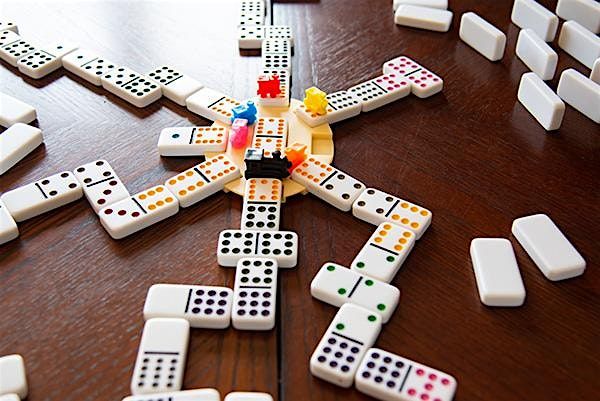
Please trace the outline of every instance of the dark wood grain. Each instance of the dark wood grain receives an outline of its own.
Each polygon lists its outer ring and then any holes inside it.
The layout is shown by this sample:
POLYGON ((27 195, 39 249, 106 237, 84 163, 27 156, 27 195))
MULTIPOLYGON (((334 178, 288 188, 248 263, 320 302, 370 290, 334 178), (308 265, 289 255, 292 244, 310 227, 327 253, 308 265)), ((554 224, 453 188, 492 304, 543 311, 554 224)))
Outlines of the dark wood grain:
MULTIPOLYGON (((600 205, 600 134, 598 126, 568 106, 561 131, 547 135, 516 100, 517 86, 525 67, 513 54, 519 29, 510 23, 511 1, 450 1, 455 16, 451 32, 443 34, 394 26, 390 0, 327 0, 319 2, 277 2, 273 7, 274 23, 292 25, 296 40, 292 93, 298 98, 313 83, 328 92, 343 89, 379 74, 382 62, 401 54, 408 54, 445 78, 444 92, 428 99, 412 97, 333 126, 336 151, 334 164, 364 182, 429 208, 434 214, 432 226, 419 242, 393 282, 403 291, 399 308, 380 336, 376 345, 453 374, 459 382, 456 400, 592 400, 600 393, 597 375, 600 370, 600 275, 597 271, 600 205), (487 308, 479 302, 468 251, 470 240, 478 236, 507 236, 513 241, 528 294, 525 306, 514 309, 487 308), (509 233, 513 218, 537 212, 549 213, 589 262, 584 276, 556 284, 545 279, 509 233), (492 64, 457 39, 460 14, 473 9, 508 34, 507 52, 501 62, 492 64)), ((20 224, 21 237, 0 247, 0 354, 21 353, 26 359, 31 390, 29 400, 118 400, 128 394, 129 382, 143 321, 141 311, 148 286, 158 282, 233 285, 233 270, 217 266, 215 254, 218 232, 239 225, 241 200, 237 195, 221 193, 147 230, 120 241, 111 240, 84 199, 20 224)), ((283 228, 299 232, 301 252, 297 268, 280 272, 278 328, 269 333, 193 330, 184 388, 217 387, 223 395, 234 389, 268 391, 282 401, 368 399, 353 389, 341 389, 310 376, 307 362, 336 309, 311 298, 308 287, 316 271, 326 260, 348 265, 374 228, 310 196, 290 198, 283 207, 283 228)), ((36 2, 3 1, 2 13, 18 22, 23 37, 46 41, 67 39, 142 72, 162 63, 171 64, 216 89, 241 99, 251 95, 260 58, 240 56, 236 42, 235 1, 206 0, 194 2, 36 2)), ((0 71, 1 90, 36 106, 46 142, 0 179, 0 192, 98 158, 107 158, 133 194, 197 163, 195 158, 160 158, 155 142, 162 127, 210 123, 165 98, 141 111, 61 69, 38 82, 25 77, 3 62, 0 71)), ((588 75, 589 70, 559 50, 559 72, 571 66, 588 75)), ((541 1, 553 10, 555 1, 541 1)))

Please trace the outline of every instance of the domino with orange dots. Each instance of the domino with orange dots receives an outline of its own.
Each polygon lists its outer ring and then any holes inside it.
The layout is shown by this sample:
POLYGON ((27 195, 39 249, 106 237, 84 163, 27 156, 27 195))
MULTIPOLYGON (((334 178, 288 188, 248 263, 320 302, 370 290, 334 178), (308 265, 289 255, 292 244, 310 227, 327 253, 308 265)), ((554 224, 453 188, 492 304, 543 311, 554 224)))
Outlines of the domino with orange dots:
POLYGON ((231 124, 231 117, 233 116, 232 109, 242 103, 217 91, 209 88, 202 88, 186 99, 187 108, 191 111, 203 117, 213 121, 219 121, 227 124, 231 124))
POLYGON ((181 207, 188 207, 209 196, 223 189, 227 183, 241 176, 239 168, 225 155, 222 154, 209 159, 204 162, 189 169, 173 177, 166 181, 165 185, 177 198, 181 207))
POLYGON ((404 261, 414 246, 416 240, 415 235, 412 231, 389 222, 385 222, 380 224, 363 247, 356 256, 351 265, 351 269, 357 272, 388 283, 393 279, 404 261))
POLYGON ((349 211, 352 207, 353 203, 365 189, 365 185, 349 175, 335 168, 328 164, 316 160, 313 156, 309 156, 297 167, 293 171, 291 175, 292 179, 305 187, 308 191, 337 208, 343 211, 349 211))
POLYGON ((251 178, 246 181, 241 223, 241 230, 258 230, 262 231, 279 230, 280 220, 281 201, 283 189, 281 180, 272 178, 251 178))
POLYGON ((199 156, 203 155, 207 152, 224 152, 227 146, 228 132, 227 128, 223 127, 212 126, 210 127, 170 127, 162 130, 158 141, 158 151, 161 156, 199 156))
POLYGON ((347 91, 339 91, 326 95, 328 104, 326 109, 327 113, 323 115, 319 115, 308 110, 302 102, 294 111, 297 116, 308 125, 311 127, 327 123, 332 124, 355 116, 361 113, 361 103, 356 99, 347 91))
POLYGON ((271 157, 272 152, 279 151, 283 154, 287 143, 288 129, 288 122, 286 118, 264 117, 259 117, 256 122, 253 140, 251 148, 264 149, 264 155, 267 157, 271 157))
POLYGON ((417 241, 429 226, 432 218, 432 213, 426 209, 381 191, 373 188, 367 188, 356 200, 352 206, 352 212, 354 216, 369 223, 376 225, 386 221, 391 222, 409 229, 415 233, 417 241))
POLYGON ((176 198, 168 189, 161 185, 159 185, 112 204, 100 210, 99 215, 101 223, 113 239, 120 239, 148 227, 169 217, 177 213, 179 209, 179 204, 176 198))
POLYGON ((433 95, 443 90, 443 80, 438 76, 413 60, 405 56, 401 56, 384 63, 383 68, 383 73, 386 74, 396 73, 401 75, 409 80, 411 87, 411 92, 420 98, 425 98, 433 95))

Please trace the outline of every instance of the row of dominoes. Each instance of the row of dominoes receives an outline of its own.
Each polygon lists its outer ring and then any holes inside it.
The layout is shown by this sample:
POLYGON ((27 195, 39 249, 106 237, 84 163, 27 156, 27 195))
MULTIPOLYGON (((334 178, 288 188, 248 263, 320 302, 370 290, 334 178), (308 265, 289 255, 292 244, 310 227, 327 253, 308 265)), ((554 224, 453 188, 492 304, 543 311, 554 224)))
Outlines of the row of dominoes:
POLYGON ((276 26, 270 25, 268 21, 264 20, 267 13, 264 0, 240 0, 240 6, 239 15, 237 23, 238 31, 238 45, 240 49, 261 49, 264 40, 280 39, 289 41, 289 46, 293 47, 293 37, 289 26, 276 26))
POLYGON ((383 75, 354 86, 345 91, 339 91, 326 96, 327 101, 326 114, 320 115, 311 110, 304 104, 300 104, 294 111, 306 124, 312 127, 326 123, 331 124, 357 115, 361 112, 367 112, 405 97, 412 93, 421 98, 425 98, 440 92, 443 88, 443 79, 413 60, 405 56, 400 56, 384 63, 382 69, 383 75))
MULTIPOLYGON (((513 248, 509 240, 502 238, 477 238, 471 241, 470 252, 480 298, 481 302, 488 306, 501 306, 506 307, 522 305, 525 299, 525 290, 513 248)), ((512 233, 544 275, 550 280, 555 281, 567 279, 581 275, 585 270, 586 262, 556 225, 547 215, 539 214, 516 219, 512 226, 512 233)))
POLYGON ((0 401, 19 401, 26 398, 28 394, 28 387, 25 366, 22 356, 16 354, 0 357, 0 401))

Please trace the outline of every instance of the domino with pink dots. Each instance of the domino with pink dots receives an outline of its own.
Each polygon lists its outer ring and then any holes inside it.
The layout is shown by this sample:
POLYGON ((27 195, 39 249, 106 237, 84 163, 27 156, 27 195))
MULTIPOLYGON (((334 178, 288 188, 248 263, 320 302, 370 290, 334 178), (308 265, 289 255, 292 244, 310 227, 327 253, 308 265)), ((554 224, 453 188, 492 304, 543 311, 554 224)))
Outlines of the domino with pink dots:
POLYGON ((433 95, 443 90, 443 81, 440 77, 413 60, 405 56, 399 56, 383 64, 383 74, 389 74, 396 73, 407 79, 411 85, 411 92, 420 98, 425 98, 433 95))

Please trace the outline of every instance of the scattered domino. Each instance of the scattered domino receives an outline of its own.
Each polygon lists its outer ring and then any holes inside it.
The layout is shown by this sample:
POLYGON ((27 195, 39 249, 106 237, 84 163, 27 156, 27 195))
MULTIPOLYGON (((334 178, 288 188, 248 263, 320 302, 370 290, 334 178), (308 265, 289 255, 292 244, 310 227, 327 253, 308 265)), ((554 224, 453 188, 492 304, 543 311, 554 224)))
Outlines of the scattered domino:
POLYGON ((558 17, 553 13, 540 4, 533 0, 515 0, 512 11, 511 19, 514 24, 523 29, 531 29, 545 42, 550 42, 554 40, 558 27, 558 17))
POLYGON ((17 34, 19 33, 18 30, 18 26, 14 23, 9 21, 3 20, 4 21, 0 21, 0 31, 3 31, 8 30, 13 32, 17 34))
POLYGON ((448 0, 393 0, 393 9, 394 11, 401 5, 405 4, 418 6, 431 8, 435 8, 445 10, 448 8, 448 0))
POLYGON ((535 73, 531 72, 522 75, 518 91, 518 100, 534 117, 546 131, 556 130, 560 128, 565 111, 565 104, 535 73))
POLYGON ((1 200, 0 201, 0 244, 3 244, 12 240, 18 237, 19 233, 16 223, 10 214, 1 200))
POLYGON ((322 301, 337 307, 341 306, 345 303, 351 303, 368 309, 381 315, 383 323, 387 323, 398 305, 400 296, 400 292, 398 288, 378 280, 365 276, 343 266, 330 262, 324 264, 314 277, 311 283, 311 295, 316 298, 322 301))
POLYGON ((455 378, 445 373, 384 350, 376 348, 371 348, 367 352, 357 371, 355 379, 355 386, 358 391, 381 400, 396 401, 430 400, 435 401, 452 401, 456 391, 457 383, 455 378))
POLYGON ((544 214, 537 214, 516 219, 513 223, 512 228, 512 232, 515 237, 541 271, 549 280, 557 281, 575 277, 583 274, 586 267, 586 262, 579 253, 550 218, 544 214))
POLYGON ((130 196, 129 192, 126 188, 109 163, 105 160, 98 160, 76 168, 73 173, 82 186, 85 195, 88 201, 96 213, 98 214, 102 208, 124 199, 130 196))
POLYGON ((223 329, 229 327, 231 319, 232 297, 232 289, 225 287, 170 284, 156 284, 150 287, 146 299, 143 312, 145 320, 156 318, 179 318, 187 320, 192 328, 223 329))
POLYGON ((409 95, 411 90, 411 85, 408 79, 393 73, 391 74, 385 74, 376 78, 349 88, 348 91, 362 104, 361 109, 362 112, 367 112, 405 97, 409 95))
POLYGON ((215 389, 201 389, 180 391, 165 393, 160 393, 149 395, 137 395, 126 397, 121 401, 219 401, 221 400, 219 392, 215 389))
POLYGON ((368 349, 374 344, 381 330, 381 316, 365 308, 347 303, 341 306, 316 348, 310 359, 310 371, 315 376, 342 387, 351 387, 360 362, 368 349))
POLYGON ((240 258, 265 257, 272 258, 276 260, 279 267, 284 268, 290 268, 296 266, 297 262, 298 244, 298 237, 296 233, 289 231, 270 231, 240 230, 223 230, 219 236, 217 254, 218 264, 222 266, 236 266, 240 258))
POLYGON ((74 45, 62 43, 58 43, 47 47, 36 48, 34 51, 26 55, 17 61, 17 66, 19 71, 24 74, 35 79, 39 79, 62 67, 62 57, 78 48, 74 45))
POLYGON ((573 69, 566 69, 561 75, 558 86, 557 91, 559 97, 574 108, 589 118, 596 123, 600 123, 600 84, 594 82, 577 71, 573 69))
POLYGON ((281 201, 283 193, 283 188, 281 180, 272 178, 251 178, 246 181, 241 222, 241 229, 246 230, 275 231, 279 230, 281 207, 281 201))
POLYGON ((179 206, 176 198, 168 189, 161 185, 159 185, 112 204, 100 210, 99 215, 101 224, 113 239, 119 239, 141 230, 161 221, 177 213, 179 209, 179 206))
POLYGON ((223 189, 226 184, 234 179, 239 178, 241 174, 239 168, 226 155, 220 154, 201 163, 171 178, 165 182, 165 186, 174 194, 182 208, 188 207, 223 189))
POLYGON ((0 357, 0 394, 6 394, 13 393, 24 399, 28 393, 28 387, 26 377, 24 360, 19 354, 0 357))
POLYGON ((327 123, 332 124, 355 116, 361 113, 362 105, 349 91, 339 91, 326 96, 328 102, 327 109, 326 107, 327 113, 323 115, 319 115, 307 109, 303 102, 294 110, 295 114, 309 126, 312 127, 327 123))
POLYGON ((291 175, 292 179, 305 187, 311 193, 335 207, 343 211, 349 211, 352 207, 353 203, 365 189, 365 185, 356 179, 326 163, 320 162, 314 156, 309 156, 298 166, 293 171, 291 175))
POLYGON ((0 198, 4 203, 9 212, 17 222, 20 222, 57 208, 81 198, 83 195, 82 187, 71 172, 65 171, 15 189, 4 193, 0 198))
POLYGON ((227 149, 228 133, 228 129, 224 127, 211 126, 209 127, 174 127, 164 128, 161 132, 158 142, 158 151, 161 156, 199 156, 203 155, 207 152, 223 152, 227 149))
POLYGON ((231 124, 231 117, 233 116, 232 109, 242 103, 221 93, 212 89, 204 87, 186 99, 187 108, 191 111, 203 117, 213 121, 219 121, 227 124, 231 124))
POLYGON ((470 251, 474 272, 481 302, 488 306, 513 307, 522 306, 526 295, 525 290, 515 255, 510 241, 503 238, 476 238, 471 241, 470 251))
POLYGON ((231 392, 225 397, 224 401, 274 401, 271 395, 267 393, 253 392, 231 392))
POLYGON ((162 90, 162 94, 167 98, 182 106, 186 106, 186 99, 203 87, 201 83, 169 66, 162 66, 146 74, 151 78, 160 84, 162 90))
POLYGON ((0 37, 0 58, 14 67, 17 67, 17 61, 26 55, 34 51, 35 47, 15 33, 11 31, 3 31, 0 37))
POLYGON ((559 47, 587 67, 591 69, 595 60, 600 57, 600 38, 575 21, 567 21, 562 26, 558 42, 559 47))
POLYGON ((416 233, 416 239, 420 238, 431 223, 432 213, 426 209, 381 191, 373 188, 366 188, 356 200, 352 207, 352 212, 354 216, 371 224, 378 225, 383 222, 388 221, 409 229, 416 233))
POLYGON ((35 120, 37 117, 35 108, 13 97, 3 93, 0 93, 0 126, 7 127, 7 128, 17 123, 23 123, 27 124, 35 120))
POLYGON ((290 75, 288 71, 284 69, 266 69, 262 71, 262 75, 270 75, 274 74, 277 75, 280 81, 280 94, 273 98, 269 97, 265 98, 258 96, 257 99, 257 104, 262 106, 273 107, 288 107, 290 94, 289 90, 290 86, 290 75))
POLYGON ((18 395, 13 393, 11 394, 0 395, 0 401, 21 401, 18 395))
POLYGON ((394 22, 399 25, 440 32, 447 32, 450 28, 453 16, 452 12, 445 9, 433 8, 404 4, 398 6, 395 12, 394 22))
POLYGON ((558 0, 556 11, 557 15, 566 20, 574 20, 576 21, 587 29, 596 34, 600 34, 600 3, 594 0, 558 0))
POLYGON ((441 77, 428 70, 418 63, 411 59, 405 56, 400 56, 383 64, 383 74, 390 74, 394 73, 403 76, 408 79, 411 86, 411 92, 420 98, 425 98, 442 91, 443 87, 443 81, 441 77))
POLYGON ((271 157, 272 152, 279 151, 283 154, 284 150, 287 145, 288 127, 288 122, 286 118, 268 117, 259 117, 256 122, 253 139, 252 148, 264 149, 264 156, 271 157))
POLYGON ((261 45, 264 37, 264 26, 239 26, 238 29, 238 45, 240 49, 261 49, 261 45))
POLYGON ((126 67, 118 67, 111 70, 105 75, 101 76, 101 81, 102 87, 111 93, 139 108, 145 107, 159 99, 162 95, 161 89, 159 84, 151 79, 136 72, 126 67))
POLYGON ((291 29, 289 26, 283 26, 271 25, 264 27, 264 39, 285 39, 289 40, 290 46, 293 47, 294 45, 294 41, 291 29))
POLYGON ((187 320, 170 318, 157 318, 146 321, 143 331, 131 382, 131 391, 133 395, 152 394, 180 390, 182 386, 189 338, 190 326, 187 320))
POLYGON ((460 39, 491 61, 496 61, 501 59, 504 53, 506 42, 506 35, 494 26, 473 12, 467 12, 462 15, 459 32, 460 39))
POLYGON ((600 84, 600 58, 598 58, 594 63, 589 79, 593 81, 598 84, 600 84))
POLYGON ((265 8, 263 0, 242 0, 240 6, 240 12, 238 20, 238 26, 257 26, 264 25, 265 21, 265 8))
POLYGON ((276 297, 278 268, 277 261, 272 258, 250 257, 240 259, 237 263, 235 278, 233 301, 232 322, 233 327, 239 330, 271 330, 275 325, 276 297))
POLYGON ((43 141, 42 130, 22 123, 16 123, 0 135, 0 175, 4 174, 8 170, 39 146, 43 141))
POLYGON ((519 34, 516 46, 516 54, 525 64, 528 68, 539 76, 543 80, 551 80, 554 76, 558 60, 558 54, 531 29, 522 29, 519 34))
POLYGON ((116 67, 114 63, 93 53, 86 50, 80 49, 81 50, 76 50, 66 55, 62 58, 62 66, 68 71, 97 86, 101 86, 102 84, 101 77, 111 71, 116 67))
POLYGON ((354 259, 351 265, 352 270, 357 272, 382 281, 388 283, 394 278, 401 266, 412 249, 416 240, 415 235, 412 231, 389 222, 385 222, 380 224, 362 248, 354 259))

